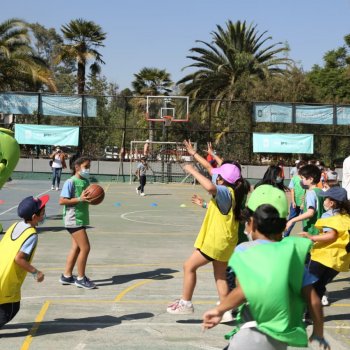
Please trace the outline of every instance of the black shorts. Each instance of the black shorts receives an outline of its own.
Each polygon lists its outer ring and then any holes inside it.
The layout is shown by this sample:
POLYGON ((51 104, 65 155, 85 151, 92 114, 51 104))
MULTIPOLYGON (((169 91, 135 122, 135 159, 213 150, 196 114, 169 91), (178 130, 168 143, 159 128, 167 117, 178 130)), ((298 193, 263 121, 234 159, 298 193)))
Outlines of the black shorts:
POLYGON ((15 303, 10 303, 0 304, 0 328, 12 320, 19 310, 20 308, 20 302, 13 302, 15 303))
POLYGON ((86 226, 79 226, 81 227, 70 228, 66 228, 69 233, 72 234, 76 232, 81 230, 86 229, 86 226))
POLYGON ((201 254, 203 257, 209 261, 213 261, 216 260, 212 258, 204 253, 198 248, 197 249, 201 254))

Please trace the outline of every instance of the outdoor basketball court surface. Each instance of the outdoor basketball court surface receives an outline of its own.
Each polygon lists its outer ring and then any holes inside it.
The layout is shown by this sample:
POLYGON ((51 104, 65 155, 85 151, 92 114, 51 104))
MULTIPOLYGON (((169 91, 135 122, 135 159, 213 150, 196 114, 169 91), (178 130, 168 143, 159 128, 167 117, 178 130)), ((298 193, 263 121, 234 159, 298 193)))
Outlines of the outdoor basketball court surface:
MULTIPOLYGON (((76 350, 101 349, 199 349, 220 350, 228 343, 223 336, 232 329, 233 325, 221 325, 203 333, 201 329, 202 313, 216 304, 217 296, 212 270, 210 265, 199 270, 198 281, 194 296, 195 314, 174 316, 166 313, 167 304, 181 295, 182 283, 182 265, 193 249, 193 244, 205 213, 200 207, 191 204, 191 195, 197 193, 208 198, 200 186, 174 184, 170 185, 148 184, 145 189, 147 196, 141 198, 135 194, 135 185, 111 183, 101 183, 107 193, 102 205, 90 207, 91 227, 88 231, 91 247, 86 274, 98 285, 97 289, 89 290, 80 289, 74 286, 62 286, 58 281, 64 267, 66 256, 70 246, 70 237, 62 225, 61 209, 58 204, 59 192, 49 190, 50 181, 13 180, 0 191, 0 220, 6 228, 17 219, 17 203, 26 196, 50 193, 51 199, 47 206, 47 221, 39 230, 39 242, 33 264, 45 273, 45 282, 37 284, 29 274, 22 288, 21 309, 15 318, 0 331, 0 350, 30 350, 64 349, 76 350)), ((335 282, 329 285, 331 306, 325 308, 326 336, 332 345, 332 349, 350 349, 350 273, 339 274, 335 282)))

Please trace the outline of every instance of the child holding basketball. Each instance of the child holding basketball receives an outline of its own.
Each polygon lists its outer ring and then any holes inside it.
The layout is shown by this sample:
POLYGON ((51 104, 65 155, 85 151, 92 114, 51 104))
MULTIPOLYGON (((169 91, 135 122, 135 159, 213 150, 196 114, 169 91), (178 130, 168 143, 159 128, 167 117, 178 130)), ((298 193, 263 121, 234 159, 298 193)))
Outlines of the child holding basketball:
POLYGON ((38 236, 35 227, 44 222, 45 216, 45 206, 49 199, 49 195, 44 195, 38 198, 35 198, 31 196, 23 199, 18 206, 17 212, 19 217, 24 220, 15 223, 9 228, 0 242, 0 328, 12 320, 20 309, 21 291, 21 287, 25 279, 28 272, 32 274, 33 278, 38 282, 44 281, 44 274, 32 265, 32 260, 34 256, 38 241, 38 236))
MULTIPOLYGON (((238 241, 238 227, 240 216, 240 209, 245 193, 242 177, 238 167, 232 164, 225 164, 220 167, 210 170, 211 175, 217 174, 216 184, 200 173, 191 165, 185 165, 184 170, 195 178, 212 196, 200 231, 194 244, 195 248, 192 254, 184 264, 184 276, 182 297, 169 305, 166 312, 173 314, 189 314, 195 312, 191 301, 196 283, 196 272, 199 267, 212 263, 214 270, 214 275, 219 296, 220 301, 227 295, 229 291, 226 279, 226 272, 227 262, 233 251, 238 241)), ((195 157, 197 153, 193 150, 190 155, 195 157)))
POLYGON ((59 204, 64 206, 63 214, 64 224, 72 239, 72 245, 67 257, 65 269, 59 280, 61 284, 66 285, 75 284, 78 288, 91 289, 97 287, 85 274, 87 260, 90 250, 90 245, 85 226, 89 225, 89 201, 90 199, 88 190, 86 190, 89 185, 89 177, 91 160, 87 157, 80 157, 74 163, 74 168, 72 172, 73 176, 64 183, 61 193, 59 204), (72 275, 75 264, 77 264, 78 275, 76 279, 72 275))

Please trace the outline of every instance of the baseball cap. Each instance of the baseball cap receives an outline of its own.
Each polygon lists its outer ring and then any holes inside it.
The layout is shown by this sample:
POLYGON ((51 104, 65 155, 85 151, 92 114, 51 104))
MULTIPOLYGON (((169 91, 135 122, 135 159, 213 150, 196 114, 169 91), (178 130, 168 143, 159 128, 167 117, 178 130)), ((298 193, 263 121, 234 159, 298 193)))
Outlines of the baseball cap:
POLYGON ((32 196, 27 197, 22 200, 18 206, 17 212, 19 217, 23 218, 24 219, 31 219, 34 214, 36 213, 45 206, 49 199, 49 195, 43 195, 43 196, 36 198, 32 196))
POLYGON ((217 174, 221 176, 225 181, 231 184, 234 184, 240 177, 241 179, 241 173, 239 169, 236 165, 230 164, 227 163, 217 168, 213 168, 212 170, 212 174, 217 174))
POLYGON ((319 196, 324 197, 328 197, 336 201, 343 202, 347 200, 347 192, 344 188, 336 186, 335 187, 331 187, 331 188, 324 192, 320 192, 319 195, 319 196))
POLYGON ((273 206, 278 212, 280 218, 286 218, 288 215, 288 201, 285 193, 281 190, 271 185, 260 185, 253 191, 249 198, 247 205, 248 208, 254 211, 261 205, 266 204, 273 206))

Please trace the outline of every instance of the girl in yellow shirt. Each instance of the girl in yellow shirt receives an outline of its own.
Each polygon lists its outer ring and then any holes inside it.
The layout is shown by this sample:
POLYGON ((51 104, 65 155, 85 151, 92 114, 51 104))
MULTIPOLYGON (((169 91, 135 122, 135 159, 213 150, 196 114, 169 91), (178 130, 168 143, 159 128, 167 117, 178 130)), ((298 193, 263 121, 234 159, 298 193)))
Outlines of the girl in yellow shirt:
MULTIPOLYGON (((210 169, 210 176, 217 175, 215 183, 214 183, 195 169, 192 165, 185 165, 184 170, 195 178, 212 196, 212 198, 208 205, 208 209, 201 228, 194 245, 195 249, 191 255, 184 264, 184 273, 183 292, 181 298, 168 305, 167 312, 173 314, 190 314, 194 312, 193 305, 191 301, 196 283, 196 272, 199 267, 206 265, 211 262, 213 265, 215 279, 220 301, 227 295, 229 291, 226 279, 226 273, 227 263, 238 241, 238 228, 240 217, 240 212, 241 204, 245 197, 246 193, 246 187, 242 178, 241 173, 238 167, 232 164, 225 164, 217 168, 210 169)), ((188 151, 198 162, 200 157, 196 151, 194 151, 189 142, 185 142, 188 151)))

